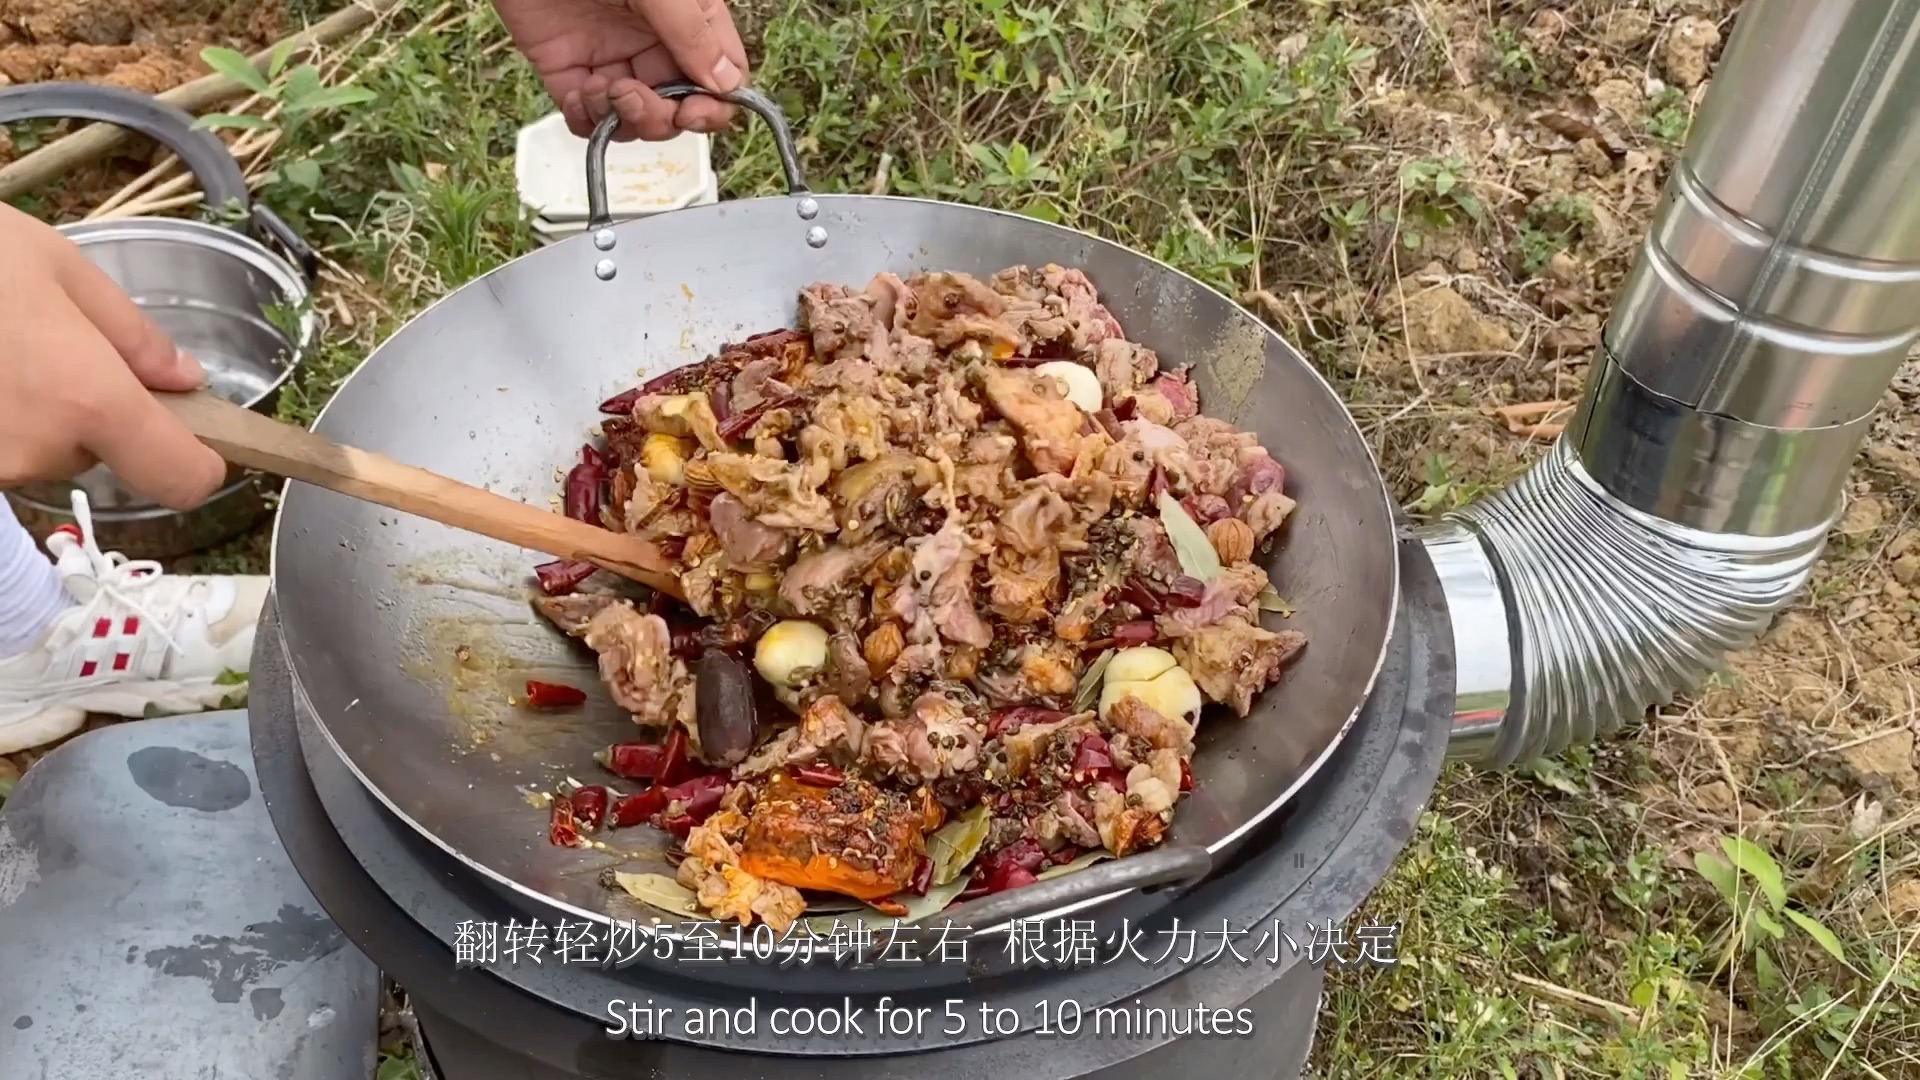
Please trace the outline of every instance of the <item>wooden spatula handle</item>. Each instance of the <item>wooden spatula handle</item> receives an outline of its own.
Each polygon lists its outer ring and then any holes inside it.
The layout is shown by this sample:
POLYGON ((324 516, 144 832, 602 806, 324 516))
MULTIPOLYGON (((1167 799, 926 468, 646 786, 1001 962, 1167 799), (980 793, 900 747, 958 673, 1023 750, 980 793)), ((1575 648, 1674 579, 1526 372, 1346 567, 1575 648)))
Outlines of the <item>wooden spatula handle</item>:
POLYGON ((155 395, 205 443, 232 464, 283 476, 560 558, 587 562, 677 596, 680 592, 671 563, 653 544, 634 536, 606 530, 359 449, 341 445, 296 426, 275 421, 203 390, 186 393, 159 393, 155 395))

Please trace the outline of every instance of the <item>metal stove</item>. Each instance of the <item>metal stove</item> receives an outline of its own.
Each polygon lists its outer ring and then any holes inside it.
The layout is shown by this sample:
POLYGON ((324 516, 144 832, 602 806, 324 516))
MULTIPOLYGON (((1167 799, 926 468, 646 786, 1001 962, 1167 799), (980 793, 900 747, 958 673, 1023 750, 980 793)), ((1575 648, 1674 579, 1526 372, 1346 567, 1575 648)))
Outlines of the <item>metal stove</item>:
POLYGON ((269 606, 257 636, 248 711, 106 727, 74 740, 33 768, 0 815, 0 1062, 0 1077, 88 1078, 131 1067, 143 1077, 363 1080, 375 1064, 380 971, 406 989, 417 1058, 433 1080, 888 1077, 910 1070, 957 1076, 1015 1073, 1038 1080, 1167 1076, 1171 1070, 1282 1078, 1298 1076, 1310 1050, 1329 954, 1354 962, 1390 962, 1414 944, 1375 938, 1364 961, 1350 919, 1408 842, 1446 754, 1456 695, 1453 635, 1441 578, 1422 543, 1402 540, 1403 605, 1388 663, 1354 730, 1300 798, 1224 869, 1184 892, 1154 895, 1133 921, 1099 908, 1062 965, 1059 924, 1049 928, 1036 963, 985 962, 1005 938, 972 938, 966 959, 932 946, 912 960, 876 945, 861 962, 659 959, 628 965, 607 963, 609 942, 555 957, 564 915, 497 888, 392 816, 348 770, 301 704, 269 606), (542 959, 471 964, 470 934, 540 923, 546 938, 542 959), (687 1015, 754 1015, 753 1031, 687 1032, 687 1015), (615 1037, 635 1008, 667 1018, 661 1038, 615 1037), (795 1032, 794 1018, 858 1017, 860 1032, 795 1032))
MULTIPOLYGON (((1407 842, 1443 761, 1454 700, 1452 637, 1438 578, 1420 543, 1401 545, 1407 589, 1392 658, 1355 732, 1293 810, 1225 870, 1123 928, 1134 949, 1118 949, 1123 924, 1099 913, 1080 937, 1101 944, 1092 963, 1063 967, 1053 926, 1041 957, 1052 963, 989 972, 978 951, 1005 952, 1004 939, 973 939, 974 957, 890 954, 878 943, 859 963, 819 958, 800 964, 681 956, 666 964, 608 964, 604 940, 562 962, 553 953, 567 917, 503 893, 390 815, 349 772, 296 700, 269 617, 257 648, 250 715, 259 785, 289 858, 327 912, 361 950, 409 992, 424 1060, 443 1080, 556 1080, 560 1078, 896 1076, 908 1068, 958 1076, 1005 1072, 1041 1078, 1163 1076, 1173 1069, 1275 1077, 1297 1076, 1309 1051, 1324 975, 1312 926, 1350 931, 1349 919, 1407 842), (479 936, 517 924, 540 923, 548 940, 541 961, 455 964, 479 936), (686 1017, 722 1009, 732 1020, 751 1007, 754 1029, 688 1033, 686 1017), (631 1005, 666 1018, 661 1038, 616 1038, 608 1031, 631 1023, 631 1005), (861 1032, 794 1033, 816 1020, 825 1028, 852 1014, 861 1032), (1204 1009, 1206 1034, 1172 1035, 1192 1028, 1193 1009, 1204 1009), (1246 936, 1222 938, 1222 926, 1246 936)), ((1356 963, 1360 946, 1349 932, 1340 952, 1356 963)), ((1371 963, 1386 959, 1391 940, 1373 942, 1371 963)))

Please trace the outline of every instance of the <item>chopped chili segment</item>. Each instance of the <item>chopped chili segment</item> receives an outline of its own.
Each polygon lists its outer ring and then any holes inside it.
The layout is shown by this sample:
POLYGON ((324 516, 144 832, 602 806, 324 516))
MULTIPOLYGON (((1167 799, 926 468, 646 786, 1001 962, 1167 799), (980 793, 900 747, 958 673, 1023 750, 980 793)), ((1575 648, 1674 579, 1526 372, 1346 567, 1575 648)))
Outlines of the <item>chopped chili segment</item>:
POLYGON ((656 785, 641 793, 623 795, 614 801, 608 819, 611 828, 630 828, 646 822, 667 807, 667 790, 656 785))
POLYGON ((587 700, 586 692, 572 686, 529 679, 525 687, 525 701, 529 707, 537 709, 561 709, 579 706, 587 700))
POLYGON ((611 792, 607 787, 598 785, 579 788, 570 797, 574 819, 584 832, 594 832, 600 830, 608 811, 611 792))
POLYGON ((534 571, 542 592, 550 596, 563 595, 572 592, 598 569, 594 564, 581 561, 557 560, 537 565, 534 571))
POLYGON ((659 744, 624 743, 612 745, 595 756, 601 766, 617 776, 628 779, 653 779, 658 776, 665 757, 665 747, 659 744))
POLYGON ((555 846, 570 847, 580 847, 585 845, 576 823, 574 807, 570 799, 565 797, 556 797, 553 801, 550 814, 549 835, 550 842, 555 846))

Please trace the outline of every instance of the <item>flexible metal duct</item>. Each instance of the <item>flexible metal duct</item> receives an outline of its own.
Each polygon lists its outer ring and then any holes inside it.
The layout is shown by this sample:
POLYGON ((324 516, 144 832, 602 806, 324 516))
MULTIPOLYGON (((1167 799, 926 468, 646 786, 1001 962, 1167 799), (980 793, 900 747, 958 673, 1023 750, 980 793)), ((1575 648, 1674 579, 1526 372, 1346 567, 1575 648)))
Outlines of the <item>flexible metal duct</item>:
POLYGON ((1576 416, 1554 449, 1515 485, 1420 531, 1446 585, 1461 664, 1452 756, 1494 768, 1532 760, 1608 734, 1701 682, 1733 650, 1749 645, 1806 582, 1839 509, 1847 473, 1890 381, 1920 335, 1920 104, 1920 0, 1746 0, 1634 269, 1617 299, 1576 416))

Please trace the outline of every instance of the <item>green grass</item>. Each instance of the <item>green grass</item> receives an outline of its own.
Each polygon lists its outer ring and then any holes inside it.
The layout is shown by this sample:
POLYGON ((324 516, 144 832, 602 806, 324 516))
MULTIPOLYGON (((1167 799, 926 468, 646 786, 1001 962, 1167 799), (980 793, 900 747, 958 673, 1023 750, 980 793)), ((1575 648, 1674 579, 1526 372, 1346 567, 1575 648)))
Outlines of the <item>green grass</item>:
MULTIPOLYGON (((1379 304, 1425 261, 1469 243, 1493 255, 1478 302, 1505 303, 1559 251, 1619 270, 1623 250, 1595 251, 1592 196, 1566 191, 1514 196, 1500 171, 1444 134, 1396 126, 1387 107, 1456 93, 1448 57, 1474 40, 1489 45, 1473 75, 1519 116, 1560 71, 1522 31, 1535 3, 1495 24, 1479 6, 1366 3, 876 1, 860 5, 799 2, 740 10, 761 61, 756 78, 788 111, 812 185, 830 191, 880 190, 1002 207, 1088 230, 1152 253, 1246 301, 1310 354, 1369 426, 1396 491, 1420 513, 1446 509, 1512 474, 1519 458, 1463 454, 1455 433, 1480 425, 1479 404, 1543 399, 1574 390, 1506 359, 1422 372, 1407 363, 1399 317, 1379 304), (1438 44, 1414 10, 1441 9, 1470 28, 1438 44)), ((1372 920, 1401 925, 1398 968, 1334 976, 1315 1064, 1328 1077, 1920 1077, 1920 968, 1912 944, 1872 900, 1917 863, 1913 830, 1886 829, 1857 851, 1796 847, 1793 832, 1762 840, 1792 907, 1831 932, 1840 957, 1748 884, 1730 900, 1686 852, 1745 830, 1672 795, 1669 739, 1691 738, 1699 719, 1677 713, 1634 738, 1508 776, 1447 773, 1412 847, 1367 907, 1372 920)), ((307 421, 370 348, 427 303, 533 245, 512 193, 513 133, 549 105, 486 9, 474 7, 431 34, 413 32, 357 77, 379 100, 293 134, 264 193, 336 260, 320 305, 329 331, 282 406, 286 418, 307 421)), ((736 197, 779 190, 768 134, 749 121, 720 142, 724 192, 736 197)), ((1777 760, 1744 797, 1785 813, 1810 797, 1777 760)), ((1655 97, 1641 123, 1656 141, 1681 138, 1688 113, 1678 92, 1655 97)), ((208 566, 258 565, 258 540, 206 556, 208 566)))

